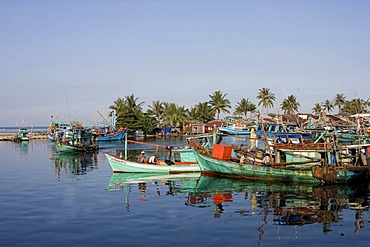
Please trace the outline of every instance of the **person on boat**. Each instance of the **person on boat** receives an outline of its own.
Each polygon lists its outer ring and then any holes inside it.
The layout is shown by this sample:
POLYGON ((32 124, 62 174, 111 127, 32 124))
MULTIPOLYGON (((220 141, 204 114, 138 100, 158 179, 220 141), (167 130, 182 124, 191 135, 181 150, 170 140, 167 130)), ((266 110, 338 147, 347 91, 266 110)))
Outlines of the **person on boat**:
POLYGON ((250 148, 251 150, 255 148, 257 139, 256 137, 256 133, 254 129, 255 128, 251 128, 250 136, 249 140, 250 144, 250 148))
POLYGON ((137 159, 137 162, 141 163, 145 163, 146 158, 145 153, 146 152, 142 151, 141 152, 137 159))
POLYGON ((262 165, 265 166, 271 166, 271 162, 270 157, 268 153, 266 153, 265 152, 264 157, 262 161, 262 165))
POLYGON ((148 163, 151 164, 156 164, 157 159, 157 155, 152 155, 149 159, 148 163))
POLYGON ((241 156, 240 160, 240 164, 242 164, 246 163, 246 155, 243 153, 241 156))

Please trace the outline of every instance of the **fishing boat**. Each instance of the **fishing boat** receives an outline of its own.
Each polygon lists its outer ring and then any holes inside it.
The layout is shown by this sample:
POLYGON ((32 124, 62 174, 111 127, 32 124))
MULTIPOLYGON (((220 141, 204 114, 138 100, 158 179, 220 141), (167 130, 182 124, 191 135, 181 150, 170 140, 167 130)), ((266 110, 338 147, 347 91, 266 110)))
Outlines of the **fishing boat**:
POLYGON ((50 141, 56 141, 57 138, 61 139, 63 135, 65 140, 69 140, 72 134, 72 125, 71 123, 63 122, 52 122, 49 126, 47 131, 47 135, 50 141))
MULTIPOLYGON (((127 135, 125 135, 124 154, 121 151, 118 155, 105 152, 104 153, 114 173, 167 173, 172 174, 177 173, 196 172, 200 172, 200 168, 191 148, 186 146, 184 147, 176 147, 137 141, 127 139, 127 135), (127 146, 128 142, 138 144, 149 146, 155 146, 156 150, 152 153, 157 154, 159 148, 162 148, 167 154, 163 160, 158 159, 153 163, 149 163, 149 160, 144 159, 144 162, 138 162, 137 159, 128 158, 128 150, 127 146)), ((207 148, 210 144, 210 137, 216 138, 214 134, 208 134, 204 135, 199 135, 195 137, 201 142, 203 148, 207 148)))
POLYGON ((232 118, 228 118, 222 126, 218 127, 219 132, 229 135, 249 135, 251 131, 252 124, 246 121, 239 119, 232 118))
POLYGON ((72 133, 71 138, 66 139, 66 135, 63 135, 61 139, 57 138, 56 141, 56 148, 59 153, 68 153, 87 152, 94 151, 98 150, 99 147, 97 143, 97 137, 88 129, 86 129, 82 126, 74 126, 71 131, 72 133))
MULTIPOLYGON (((265 163, 263 159, 258 162, 247 159, 247 162, 242 162, 232 154, 233 146, 229 145, 214 144, 213 147, 206 150, 201 148, 194 141, 189 140, 190 145, 201 169, 202 173, 207 174, 217 174, 223 176, 237 177, 262 180, 289 181, 294 181, 320 183, 340 183, 352 181, 361 177, 367 177, 369 174, 369 167, 364 163, 351 164, 343 162, 339 155, 341 153, 336 146, 329 142, 319 143, 275 143, 274 147, 275 151, 274 157, 267 146, 265 156, 268 156, 269 163, 265 163)), ((369 158, 369 153, 365 153, 365 158, 369 158)))
POLYGON ((94 130, 94 131, 97 135, 97 140, 98 142, 107 141, 118 141, 123 140, 124 137, 127 132, 128 128, 127 127, 125 128, 120 128, 116 130, 114 130, 108 131, 107 129, 102 131, 98 131, 94 130))
POLYGON ((28 131, 27 128, 25 128, 21 127, 23 128, 19 128, 17 135, 17 136, 16 140, 20 142, 23 141, 29 141, 28 131))
POLYGON ((200 172, 200 168, 197 162, 182 162, 184 161, 167 162, 163 160, 157 160, 156 163, 152 164, 146 162, 142 163, 135 161, 128 160, 109 153, 104 151, 104 153, 114 173, 174 173, 199 172, 200 172))

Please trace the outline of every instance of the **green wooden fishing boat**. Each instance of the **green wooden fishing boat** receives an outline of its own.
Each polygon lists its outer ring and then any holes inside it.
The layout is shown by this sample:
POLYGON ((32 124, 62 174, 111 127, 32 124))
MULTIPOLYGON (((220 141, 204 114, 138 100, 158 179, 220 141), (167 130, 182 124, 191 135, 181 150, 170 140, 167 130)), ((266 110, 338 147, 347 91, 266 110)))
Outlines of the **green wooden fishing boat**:
POLYGON ((98 150, 99 147, 97 143, 96 136, 93 135, 89 129, 85 129, 84 127, 80 126, 74 126, 72 130, 72 135, 70 139, 68 140, 59 140, 59 138, 56 139, 56 148, 59 153, 72 153, 87 152, 94 151, 98 150))
POLYGON ((270 166, 251 164, 242 164, 236 160, 230 159, 218 159, 204 153, 200 153, 197 149, 193 148, 193 152, 197 158, 198 163, 201 169, 202 173, 209 174, 216 174, 225 176, 246 178, 251 179, 297 182, 322 183, 326 182, 331 183, 339 183, 352 181, 362 176, 367 176, 369 171, 368 167, 342 167, 334 168, 330 166, 326 166, 313 164, 308 164, 305 166, 274 165, 270 166))

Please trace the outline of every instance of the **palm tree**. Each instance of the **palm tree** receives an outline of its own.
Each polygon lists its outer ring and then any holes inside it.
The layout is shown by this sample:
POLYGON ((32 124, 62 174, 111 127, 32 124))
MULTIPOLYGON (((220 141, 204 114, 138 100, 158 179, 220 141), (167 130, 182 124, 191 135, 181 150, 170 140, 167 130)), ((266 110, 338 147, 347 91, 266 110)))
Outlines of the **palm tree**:
POLYGON ((231 104, 229 100, 225 98, 227 94, 226 93, 224 94, 220 91, 215 91, 213 94, 208 96, 212 99, 208 102, 210 105, 212 110, 213 108, 217 113, 217 119, 219 119, 220 112, 228 113, 231 111, 227 110, 231 108, 231 104))
POLYGON ((321 105, 320 103, 316 103, 312 109, 312 112, 316 115, 321 115, 322 110, 323 110, 321 105))
POLYGON ((155 117, 159 122, 160 123, 162 118, 163 110, 163 103, 158 100, 154 101, 152 101, 152 105, 147 106, 150 108, 147 111, 148 114, 152 115, 156 116, 155 117))
POLYGON ((258 106, 262 105, 262 107, 266 108, 267 116, 268 114, 268 108, 272 108, 274 106, 274 102, 276 98, 274 92, 273 94, 270 90, 270 88, 263 88, 259 89, 259 92, 256 98, 259 99, 258 106))
POLYGON ((294 95, 290 95, 286 99, 285 98, 281 104, 281 108, 284 112, 284 114, 292 114, 299 111, 298 110, 298 109, 300 105, 298 101, 297 103, 296 97, 294 95))
POLYGON ((322 104, 323 110, 326 110, 328 113, 331 112, 334 107, 334 106, 330 100, 325 100, 322 104))
POLYGON ((108 114, 111 118, 112 116, 113 111, 117 112, 116 113, 116 127, 121 128, 119 127, 123 127, 126 125, 123 123, 123 119, 124 117, 126 104, 124 99, 122 98, 117 98, 119 99, 115 100, 113 104, 109 106, 109 109, 113 110, 108 114))
POLYGON ((197 120, 203 123, 210 122, 208 121, 214 120, 215 112, 208 103, 209 102, 205 102, 201 103, 201 102, 195 106, 197 115, 196 121, 197 120))
POLYGON ((359 113, 366 113, 368 112, 366 108, 368 107, 368 101, 362 100, 364 99, 356 98, 358 99, 353 99, 350 101, 346 101, 346 102, 342 109, 342 114, 347 116, 359 113))
POLYGON ((163 125, 172 127, 176 128, 181 127, 183 127, 187 119, 187 111, 184 106, 181 107, 176 105, 175 103, 164 103, 163 118, 163 125))
POLYGON ((142 106, 146 103, 144 102, 137 103, 138 97, 135 98, 134 94, 132 94, 127 96, 126 95, 125 100, 127 108, 128 111, 134 113, 134 114, 138 114, 142 113, 142 106))
POLYGON ((345 104, 346 100, 345 99, 346 97, 342 94, 336 94, 335 98, 334 99, 334 106, 338 106, 338 113, 341 114, 342 108, 345 104))
POLYGON ((239 115, 239 116, 244 115, 246 119, 248 115, 248 112, 252 112, 255 111, 256 107, 254 104, 249 101, 249 99, 242 98, 237 104, 235 108, 234 114, 239 115))
POLYGON ((138 120, 143 116, 142 108, 140 107, 146 102, 143 102, 137 103, 138 98, 136 97, 132 94, 132 95, 125 96, 125 98, 118 98, 109 108, 116 111, 117 120, 116 125, 118 127, 122 127, 129 126, 130 130, 130 132, 133 132, 141 128, 141 127, 138 120))

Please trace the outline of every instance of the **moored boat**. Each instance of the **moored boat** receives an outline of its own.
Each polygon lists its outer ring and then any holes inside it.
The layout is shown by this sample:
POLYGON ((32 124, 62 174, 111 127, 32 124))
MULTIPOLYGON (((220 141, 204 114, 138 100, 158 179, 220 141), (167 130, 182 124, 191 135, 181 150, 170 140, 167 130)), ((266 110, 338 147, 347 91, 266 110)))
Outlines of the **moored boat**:
POLYGON ((157 160, 155 164, 143 163, 136 162, 121 158, 112 154, 105 152, 105 155, 114 173, 124 172, 133 173, 177 173, 196 172, 200 172, 200 168, 197 162, 181 162, 176 161, 171 163, 163 161, 157 160))
POLYGON ((19 141, 29 141, 28 131, 27 128, 19 128, 17 135, 17 136, 16 140, 19 141))
MULTIPOLYGON (((369 174, 369 166, 365 163, 346 163, 339 158, 340 151, 336 149, 335 145, 329 142, 321 143, 275 143, 273 147, 275 151, 274 157, 268 146, 265 156, 268 156, 267 162, 261 157, 254 161, 249 158, 242 162, 238 159, 232 156, 233 146, 215 144, 212 149, 206 150, 198 147, 194 142, 190 141, 191 146, 203 173, 216 174, 226 176, 265 180, 290 181, 297 181, 319 183, 325 182, 332 183, 350 182, 360 177, 367 177, 369 174)), ((369 158, 369 153, 364 153, 365 158, 369 158)))
POLYGON ((74 126, 71 131, 72 131, 72 134, 70 139, 65 139, 65 135, 62 136, 62 139, 57 138, 56 141, 56 148, 59 153, 66 153, 87 152, 94 151, 98 150, 99 146, 97 143, 95 134, 94 136, 89 129, 86 129, 82 126, 74 126))
POLYGON ((107 131, 103 133, 98 133, 97 140, 98 142, 105 141, 116 141, 123 140, 124 137, 127 132, 128 128, 127 127, 125 128, 120 128, 116 130, 108 131, 107 131))

